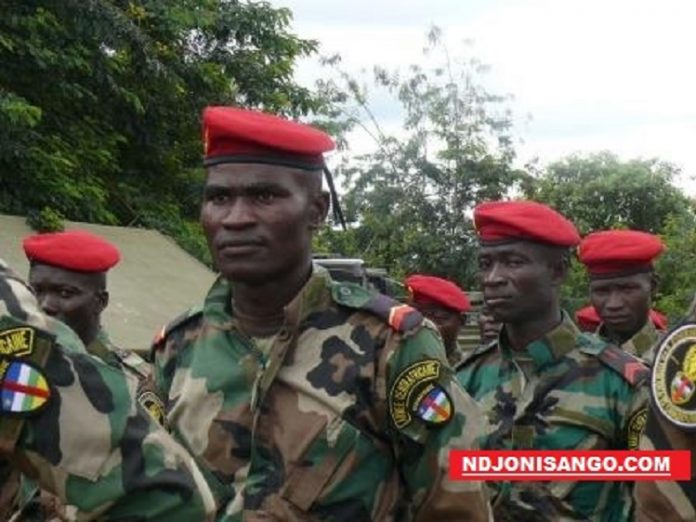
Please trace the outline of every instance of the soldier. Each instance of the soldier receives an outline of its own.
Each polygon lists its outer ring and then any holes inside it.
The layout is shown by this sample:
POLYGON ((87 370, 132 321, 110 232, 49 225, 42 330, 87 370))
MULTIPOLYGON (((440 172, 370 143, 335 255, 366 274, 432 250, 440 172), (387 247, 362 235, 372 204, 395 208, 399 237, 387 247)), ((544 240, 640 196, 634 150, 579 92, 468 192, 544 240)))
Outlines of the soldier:
POLYGON ((466 319, 465 313, 471 309, 471 305, 467 296, 456 284, 448 280, 432 276, 413 274, 404 281, 409 292, 409 303, 425 317, 431 320, 437 327, 441 335, 448 359, 451 364, 456 364, 464 355, 458 346, 457 340, 460 329, 466 319))
MULTIPOLYGON (((23 240, 23 249, 30 263, 28 280, 36 294, 40 306, 44 313, 62 321, 77 333, 89 353, 118 369, 133 375, 140 383, 137 393, 137 400, 144 407, 160 422, 164 422, 164 406, 152 388, 150 365, 135 353, 123 350, 114 345, 101 325, 101 315, 108 305, 109 294, 106 288, 106 273, 120 261, 120 253, 116 247, 101 237, 86 231, 71 230, 64 232, 31 235, 23 240)), ((47 495, 36 496, 36 487, 29 481, 25 481, 19 507, 26 517, 31 513, 37 520, 54 518, 58 513, 69 518, 70 508, 63 506, 47 495)))
POLYGON ((484 305, 480 311, 478 319, 479 332, 481 344, 488 344, 497 340, 500 331, 502 326, 500 322, 497 321, 488 308, 484 305))
POLYGON ((655 355, 651 383, 652 402, 645 430, 640 443, 640 450, 691 450, 691 480, 675 482, 637 482, 635 487, 636 507, 636 521, 641 522, 696 522, 696 323, 685 322, 671 332, 660 342, 655 355))
MULTIPOLYGON (((580 239, 574 225, 549 207, 533 202, 485 202, 474 209, 474 220, 480 243, 479 266, 485 304, 503 326, 497 341, 476 350, 458 366, 458 379, 488 415, 482 449, 587 450, 637 448, 640 429, 646 412, 647 390, 642 384, 647 377, 647 371, 640 361, 593 336, 582 334, 560 306, 559 294, 569 267, 569 251, 580 239)), ((632 504, 630 485, 618 482, 492 482, 495 521, 622 520, 632 504)))
POLYGON ((483 483, 448 481, 448 448, 472 448, 480 419, 475 404, 456 382, 438 335, 415 309, 353 284, 333 282, 325 270, 311 263, 312 234, 321 226, 328 210, 328 195, 321 190, 323 153, 333 148, 332 140, 319 130, 263 113, 217 106, 204 111, 205 165, 208 169, 200 218, 219 276, 200 308, 189 312, 166 327, 154 347, 155 378, 168 407, 168 419, 173 431, 205 467, 220 507, 219 520, 428 520, 489 520, 489 508, 483 483))
POLYGON ((57 495, 62 503, 76 506, 75 518, 81 520, 131 520, 181 522, 211 520, 214 509, 212 494, 191 456, 143 409, 136 405, 137 380, 87 354, 79 338, 63 324, 43 314, 29 288, 0 261, 0 456, 7 464, 4 470, 15 469, 36 479, 40 486, 57 495))
POLYGON ((650 312, 657 281, 653 268, 653 261, 664 251, 664 245, 658 237, 648 233, 630 230, 610 230, 591 233, 580 242, 578 257, 586 267, 590 279, 589 288, 590 300, 602 321, 597 333, 600 337, 621 347, 624 351, 642 359, 647 365, 651 363, 654 355, 652 350, 659 338, 657 331, 650 318, 650 312))
MULTIPOLYGON (((597 332, 602 322, 594 307, 591 304, 576 311, 575 316, 576 325, 583 331, 593 333, 597 332)), ((649 318, 655 328, 657 329, 658 333, 664 331, 668 328, 668 318, 663 314, 652 308, 649 313, 649 318)))

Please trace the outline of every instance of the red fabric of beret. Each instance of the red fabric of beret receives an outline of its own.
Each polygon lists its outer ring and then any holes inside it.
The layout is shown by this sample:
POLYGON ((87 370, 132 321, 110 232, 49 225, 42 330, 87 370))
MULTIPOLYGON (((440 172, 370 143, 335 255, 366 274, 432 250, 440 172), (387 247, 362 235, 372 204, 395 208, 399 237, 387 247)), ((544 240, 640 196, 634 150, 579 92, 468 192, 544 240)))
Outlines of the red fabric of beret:
POLYGON ((83 230, 71 230, 65 232, 38 234, 26 237, 23 241, 23 248, 29 261, 42 263, 80 272, 105 272, 119 262, 120 258, 119 250, 113 245, 99 236, 83 230))
POLYGON ((220 163, 237 162, 253 163, 257 162, 296 166, 303 168, 320 168, 324 165, 323 153, 334 149, 335 145, 331 137, 322 131, 307 125, 288 120, 268 113, 231 107, 213 106, 205 109, 203 115, 203 126, 205 153, 205 165, 209 166, 220 163))
POLYGON ((577 229, 572 223, 556 211, 545 205, 531 201, 496 201, 479 204, 474 210, 474 224, 481 243, 492 243, 516 240, 524 240, 564 247, 571 247, 577 245, 580 239, 577 229))
POLYGON ((591 276, 607 277, 616 274, 627 274, 650 270, 654 259, 664 251, 665 247, 659 237, 645 232, 629 230, 610 230, 591 233, 583 239, 578 250, 578 256, 581 262, 586 265, 587 269, 591 276))
POLYGON ((582 331, 591 332, 595 332, 601 323, 601 320, 594 307, 590 305, 591 306, 586 306, 575 312, 575 319, 577 324, 582 331))
POLYGON ((427 304, 433 303, 460 312, 470 311, 471 307, 469 300, 464 291, 451 281, 433 276, 415 274, 408 277, 405 281, 407 287, 412 296, 413 302, 427 304))

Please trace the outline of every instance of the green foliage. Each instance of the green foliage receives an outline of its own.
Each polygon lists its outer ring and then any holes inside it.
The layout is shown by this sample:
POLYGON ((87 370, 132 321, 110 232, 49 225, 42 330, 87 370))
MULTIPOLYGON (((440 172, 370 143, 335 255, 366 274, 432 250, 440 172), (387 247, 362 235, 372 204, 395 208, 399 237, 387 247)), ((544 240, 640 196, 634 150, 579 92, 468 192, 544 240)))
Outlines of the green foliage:
MULTIPOLYGON (((322 82, 321 88, 334 94, 333 99, 345 127, 359 126, 375 139, 375 153, 354 157, 340 168, 340 179, 346 190, 343 204, 352 229, 341 237, 328 230, 321 239, 331 251, 362 257, 372 266, 386 267, 395 276, 421 271, 442 275, 470 287, 475 282, 475 256, 470 211, 475 202, 504 197, 511 188, 524 179, 524 175, 510 167, 514 154, 511 135, 511 116, 506 107, 506 98, 487 92, 478 78, 486 69, 475 59, 452 61, 438 31, 434 28, 425 51, 428 67, 413 65, 405 73, 376 67, 373 72, 374 88, 385 91, 399 102, 403 115, 403 127, 399 135, 388 135, 374 116, 367 89, 354 78, 338 70, 338 80, 322 82)), ((328 64, 336 68, 338 62, 335 58, 328 64)))
POLYGON ((584 156, 571 156, 551 164, 542 175, 525 186, 526 197, 547 203, 572 219, 582 233, 613 228, 628 228, 656 233, 661 233, 669 217, 691 211, 692 203, 672 183, 679 171, 675 166, 655 159, 649 160, 636 159, 624 162, 608 151, 584 156))
POLYGON ((656 272, 659 277, 658 292, 656 302, 657 309, 667 314, 672 321, 679 319, 685 314, 696 290, 696 219, 693 214, 681 214, 670 217, 662 233, 662 237, 667 247, 667 252, 657 261, 656 272))
POLYGON ((38 232, 58 232, 64 230, 63 216, 58 212, 45 206, 40 212, 35 212, 33 211, 28 214, 26 220, 28 225, 38 232))
POLYGON ((0 213, 35 214, 47 209, 73 220, 135 226, 155 226, 172 234, 197 255, 202 239, 187 226, 197 218, 202 179, 200 125, 200 110, 208 104, 241 104, 292 115, 321 112, 324 101, 293 81, 294 61, 315 51, 315 41, 301 39, 289 32, 291 11, 272 7, 269 3, 219 0, 129 0, 9 0, 3 3, 0 25, 0 213))

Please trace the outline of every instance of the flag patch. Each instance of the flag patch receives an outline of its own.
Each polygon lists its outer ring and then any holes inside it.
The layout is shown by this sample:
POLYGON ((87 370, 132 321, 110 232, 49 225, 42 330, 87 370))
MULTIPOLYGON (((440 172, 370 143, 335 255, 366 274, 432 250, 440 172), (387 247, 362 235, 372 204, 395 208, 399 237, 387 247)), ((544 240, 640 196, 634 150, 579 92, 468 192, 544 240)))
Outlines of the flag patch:
POLYGON ((48 402, 51 396, 51 392, 48 382, 40 370, 27 362, 19 359, 11 360, 0 360, 0 374, 3 378, 0 382, 0 412, 12 414, 28 414, 40 411, 48 402))
POLYGON ((445 390, 440 385, 434 385, 422 398, 419 403, 417 409, 416 416, 428 423, 438 425, 447 422, 452 416, 452 404, 450 399, 445 390))

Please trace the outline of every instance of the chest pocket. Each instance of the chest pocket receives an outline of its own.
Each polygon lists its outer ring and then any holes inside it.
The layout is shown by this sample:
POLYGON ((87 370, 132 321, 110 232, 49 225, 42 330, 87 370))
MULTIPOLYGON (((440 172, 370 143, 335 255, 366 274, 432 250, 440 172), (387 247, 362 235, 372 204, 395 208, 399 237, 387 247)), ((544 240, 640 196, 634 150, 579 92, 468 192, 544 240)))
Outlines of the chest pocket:
POLYGON ((315 437, 287 475, 287 480, 281 492, 282 497, 304 512, 310 511, 313 504, 341 502, 344 494, 348 498, 373 498, 378 483, 385 478, 379 473, 380 469, 391 469, 391 454, 387 451, 380 451, 374 440, 340 417, 336 417, 315 437), (358 470, 365 479, 356 484, 355 475, 358 470), (350 492, 343 489, 350 482, 350 492))

